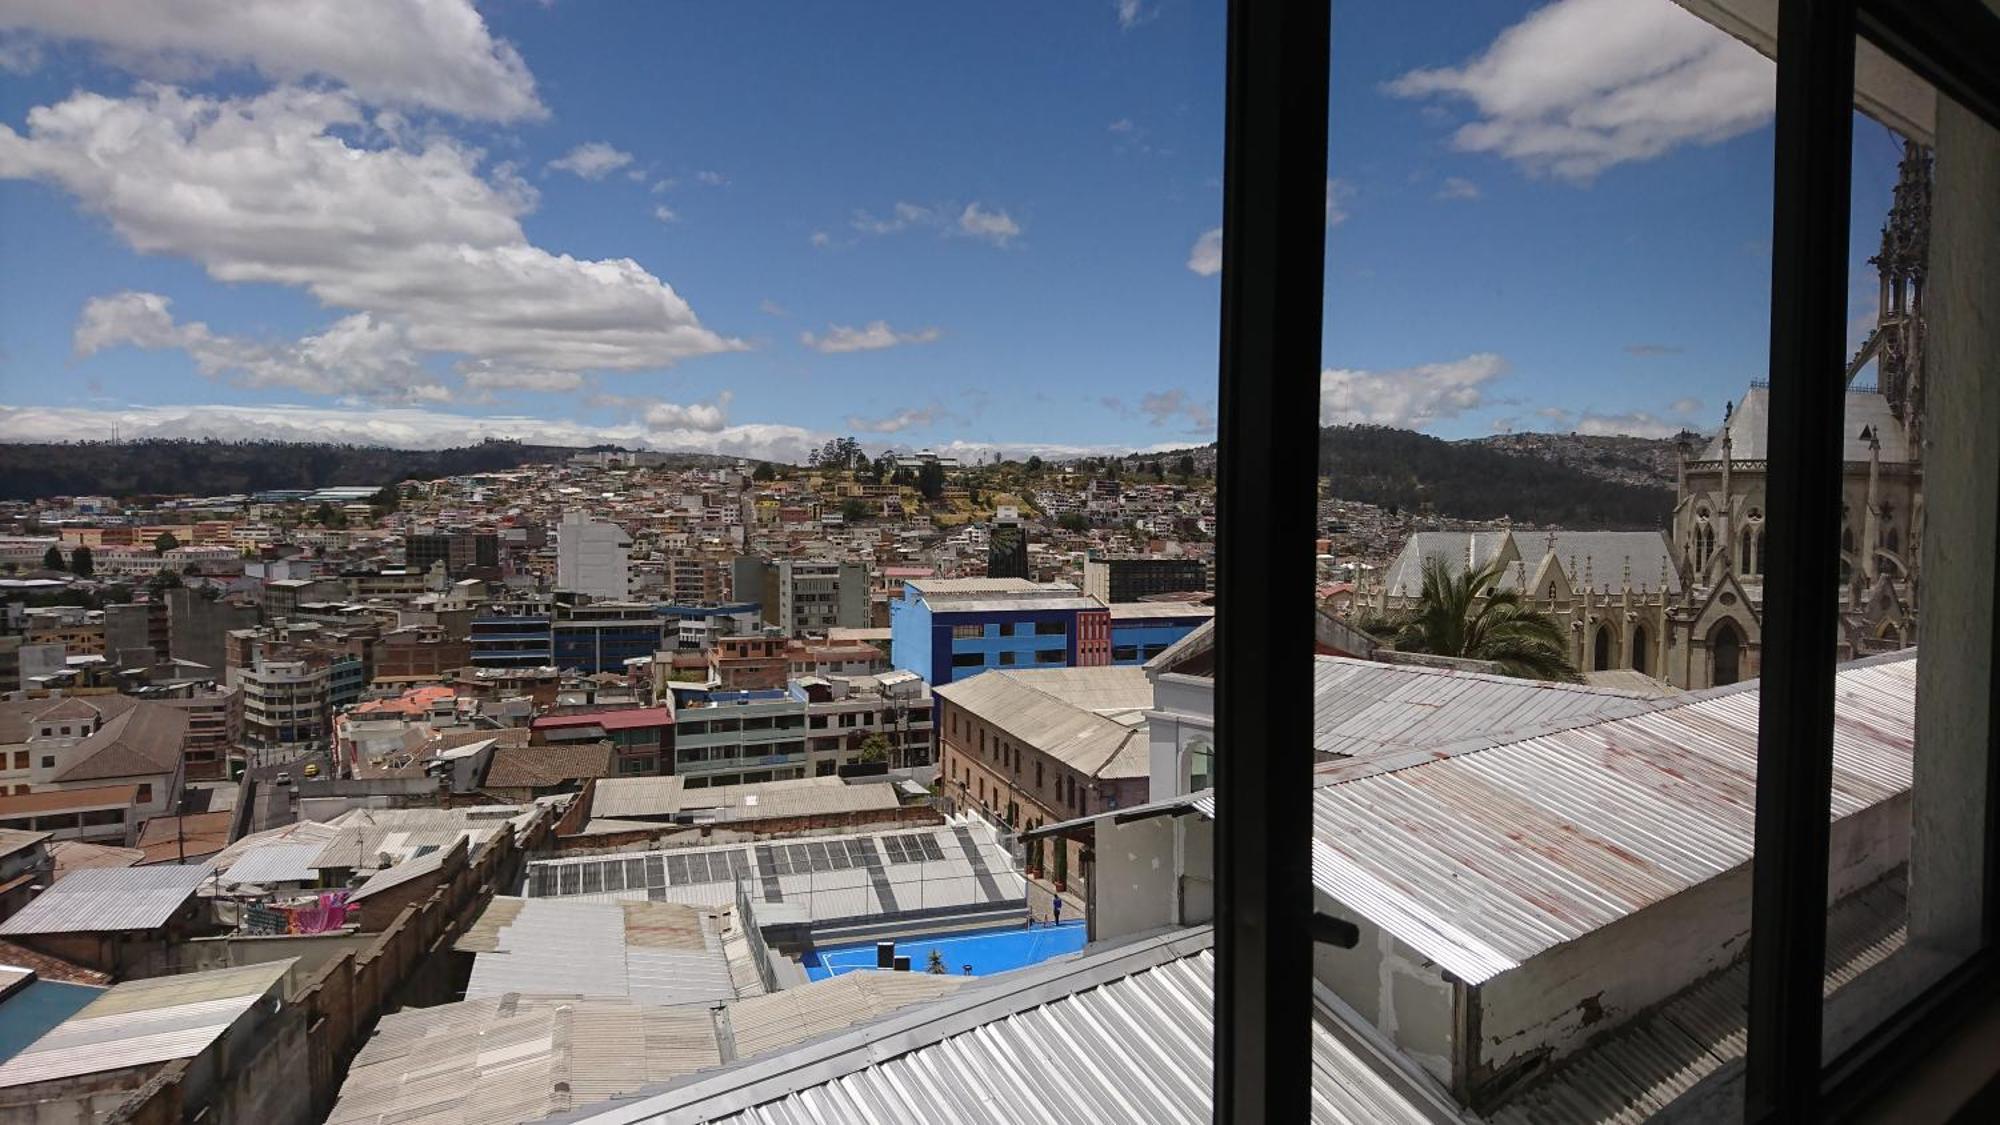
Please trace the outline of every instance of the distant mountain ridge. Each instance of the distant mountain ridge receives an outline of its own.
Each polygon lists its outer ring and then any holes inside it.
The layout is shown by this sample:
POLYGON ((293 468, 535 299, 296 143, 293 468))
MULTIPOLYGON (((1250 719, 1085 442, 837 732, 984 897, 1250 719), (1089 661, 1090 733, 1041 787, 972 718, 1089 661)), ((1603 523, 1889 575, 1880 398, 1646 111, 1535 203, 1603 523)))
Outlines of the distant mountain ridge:
POLYGON ((1341 426, 1321 429, 1319 466, 1331 494, 1344 499, 1467 520, 1513 519, 1518 522, 1583 530, 1646 530, 1666 527, 1674 504, 1674 442, 1670 439, 1539 434, 1447 441, 1412 431, 1370 426, 1341 426))
MULTIPOLYGON (((408 450, 324 443, 230 442, 211 440, 147 440, 128 442, 0 444, 0 499, 32 499, 51 496, 221 495, 275 489, 318 488, 341 485, 383 485, 402 480, 508 470, 528 464, 565 460, 587 449, 490 439, 474 445, 440 450, 408 450)), ((690 464, 735 459, 686 455, 690 464)))

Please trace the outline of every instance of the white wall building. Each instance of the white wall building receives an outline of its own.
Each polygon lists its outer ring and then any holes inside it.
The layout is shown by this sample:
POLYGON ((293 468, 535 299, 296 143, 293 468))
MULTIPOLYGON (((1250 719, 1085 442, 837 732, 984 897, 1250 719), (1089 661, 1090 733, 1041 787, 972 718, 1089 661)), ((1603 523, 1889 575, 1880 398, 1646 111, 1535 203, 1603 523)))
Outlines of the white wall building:
POLYGON ((623 600, 630 596, 629 555, 632 540, 617 524, 595 520, 581 512, 565 512, 557 528, 557 589, 584 594, 598 600, 623 600))

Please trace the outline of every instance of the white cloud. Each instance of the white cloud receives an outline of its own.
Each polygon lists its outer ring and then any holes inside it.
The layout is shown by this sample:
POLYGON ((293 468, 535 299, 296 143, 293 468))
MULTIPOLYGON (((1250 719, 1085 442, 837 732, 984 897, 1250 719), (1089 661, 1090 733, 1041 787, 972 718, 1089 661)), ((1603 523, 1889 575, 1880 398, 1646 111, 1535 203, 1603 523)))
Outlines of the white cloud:
POLYGON ((440 449, 474 444, 487 438, 511 438, 531 443, 580 447, 607 442, 629 447, 798 462, 832 435, 795 426, 765 423, 714 426, 709 412, 723 406, 695 405, 685 418, 640 406, 629 421, 606 425, 542 416, 477 416, 408 407, 353 409, 283 405, 210 404, 177 406, 132 406, 120 409, 0 406, 0 442, 65 442, 118 433, 127 440, 166 438, 332 442, 414 449, 440 449), (646 414, 664 425, 648 427, 646 414))
POLYGON ((678 222, 679 216, 675 211, 664 205, 654 207, 653 216, 659 221, 665 223, 678 222))
POLYGON ((987 240, 1002 246, 1021 233, 1022 228, 1004 211, 990 211, 982 209, 977 201, 968 204, 958 219, 958 230, 970 236, 987 240))
POLYGON ((768 298, 761 300, 758 307, 759 311, 774 317, 785 317, 789 315, 789 311, 772 299, 768 298))
POLYGON ((1460 177, 1446 177, 1436 194, 1436 198, 1443 200, 1461 200, 1468 201, 1480 199, 1482 193, 1477 184, 1470 180, 1460 177))
POLYGON ((877 320, 860 329, 841 325, 829 325, 829 331, 822 337, 808 331, 801 334, 801 341, 804 346, 827 354, 879 350, 907 344, 932 343, 941 337, 939 328, 929 327, 909 332, 895 332, 885 321, 877 320))
MULTIPOLYGON (((930 206, 899 200, 887 216, 879 216, 864 210, 855 211, 848 225, 861 235, 876 236, 889 235, 915 228, 935 229, 945 233, 978 238, 1002 247, 1022 233, 1023 227, 1004 210, 987 210, 977 201, 968 204, 961 210, 954 204, 930 206)), ((814 245, 826 246, 817 232, 814 237, 814 245)))
POLYGON ((1573 428, 1576 433, 1591 436, 1630 436, 1652 438, 1672 437, 1683 428, 1682 424, 1641 411, 1616 414, 1602 414, 1585 412, 1576 419, 1573 428))
POLYGON ((825 231, 815 231, 811 235, 809 240, 812 246, 823 249, 829 247, 832 243, 832 237, 825 231))
POLYGON ((154 293, 126 292, 87 301, 73 335, 73 347, 78 356, 89 356, 107 348, 129 346, 152 350, 168 349, 184 351, 203 375, 253 387, 282 387, 383 402, 440 401, 450 397, 450 391, 427 373, 399 327, 362 312, 343 318, 320 333, 285 343, 267 343, 214 333, 201 321, 177 323, 171 313, 169 298, 154 293))
POLYGON ((896 433, 913 428, 930 428, 936 417, 937 411, 933 408, 906 409, 878 419, 868 419, 850 415, 846 420, 849 430, 859 433, 896 433))
POLYGON ((92 43, 104 49, 111 61, 141 73, 173 76, 204 64, 249 68, 279 83, 326 77, 344 84, 367 104, 417 107, 473 119, 505 121, 546 117, 527 67, 512 45, 493 38, 471 0, 288 0, 284 3, 252 4, 234 0, 10 0, 0 7, 0 29, 38 40, 92 43))
POLYGON ((1219 226, 1202 233, 1191 248, 1186 264, 1188 269, 1202 276, 1211 276, 1220 272, 1222 264, 1222 231, 1219 226))
POLYGON ((1479 353, 1452 361, 1384 371, 1326 369, 1321 373, 1320 418, 1321 425, 1368 424, 1414 429, 1452 418, 1483 404, 1484 387, 1507 370, 1506 360, 1494 353, 1479 353))
POLYGON ((1344 206, 1344 202, 1355 194, 1355 188, 1343 180, 1336 178, 1329 178, 1326 183, 1326 225, 1330 227, 1338 225, 1350 217, 1344 206))
POLYGON ((622 151, 607 142, 593 141, 577 145, 561 158, 549 162, 548 169, 570 172, 586 180, 599 180, 613 171, 631 164, 635 158, 630 153, 622 151))
POLYGON ((725 390, 713 404, 678 404, 661 401, 650 402, 644 409, 641 419, 650 431, 696 431, 704 433, 719 433, 727 428, 727 408, 732 396, 725 390))
POLYGON ((1108 128, 1110 132, 1121 134, 1131 134, 1135 128, 1134 122, 1128 118, 1121 118, 1109 124, 1108 128))
POLYGON ((360 147, 335 133, 364 124, 360 106, 347 94, 284 87, 254 98, 226 99, 190 95, 169 87, 145 86, 125 99, 86 93, 28 111, 26 136, 0 124, 0 178, 34 179, 62 186, 139 252, 187 257, 224 283, 262 282, 301 287, 325 305, 363 313, 377 331, 392 329, 415 351, 452 353, 505 368, 551 371, 642 370, 696 356, 746 347, 705 328, 673 288, 630 259, 586 260, 551 253, 529 243, 518 219, 536 204, 535 192, 504 166, 480 175, 481 153, 434 134, 418 146, 360 147))
POLYGON ((1129 30, 1154 18, 1157 14, 1157 8, 1148 8, 1139 0, 1113 0, 1113 6, 1119 26, 1124 30, 1129 30))
POLYGON ((710 186, 725 186, 729 181, 725 175, 719 172, 708 170, 695 172, 695 177, 698 182, 710 186))
POLYGON ((1703 409, 1703 402, 1700 398, 1688 397, 1683 397, 1672 402, 1669 408, 1673 413, 1681 415, 1696 415, 1703 409))
POLYGON ((1774 104, 1774 66, 1759 54, 1674 4, 1623 0, 1557 0, 1504 31, 1483 53, 1458 67, 1413 70, 1387 84, 1390 93, 1412 98, 1455 97, 1471 102, 1479 116, 1456 131, 1452 141, 1459 150, 1496 153, 1533 172, 1584 182, 1617 163, 1652 159, 1681 144, 1713 144, 1755 129, 1770 119, 1774 104))
POLYGON ((461 365, 460 372, 467 388, 476 392, 499 390, 523 390, 541 392, 562 392, 580 390, 584 385, 584 378, 579 372, 524 369, 498 367, 484 360, 461 365))

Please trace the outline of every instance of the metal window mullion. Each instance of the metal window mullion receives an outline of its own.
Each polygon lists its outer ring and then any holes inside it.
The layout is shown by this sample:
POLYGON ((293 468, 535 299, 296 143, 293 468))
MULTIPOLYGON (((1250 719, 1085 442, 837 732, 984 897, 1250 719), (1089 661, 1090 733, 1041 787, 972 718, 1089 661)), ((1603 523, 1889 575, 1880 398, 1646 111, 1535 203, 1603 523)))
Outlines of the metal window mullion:
POLYGON ((1310 1105, 1311 943, 1310 813, 1313 532, 1316 500, 1318 389, 1322 323, 1330 13, 1326 0, 1232 0, 1229 12, 1221 315, 1217 536, 1216 727, 1227 758, 1218 771, 1216 967, 1215 1119, 1220 1122, 1304 1122, 1310 1105))
POLYGON ((1837 562, 1845 393, 1843 381, 1855 28, 1854 0, 1781 0, 1778 29, 1767 517, 1767 584, 1764 595, 1745 1104, 1745 1121, 1809 1119, 1819 1091, 1838 593, 1837 562))

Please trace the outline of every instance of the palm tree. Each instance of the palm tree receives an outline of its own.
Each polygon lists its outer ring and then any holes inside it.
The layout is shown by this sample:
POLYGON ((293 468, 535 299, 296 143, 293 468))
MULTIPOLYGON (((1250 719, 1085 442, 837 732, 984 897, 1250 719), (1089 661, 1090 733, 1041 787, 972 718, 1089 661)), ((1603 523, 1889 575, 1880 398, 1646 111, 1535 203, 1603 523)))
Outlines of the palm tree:
POLYGON ((1567 638, 1556 621, 1524 600, 1519 591, 1497 588, 1505 566, 1498 561, 1454 574, 1440 557, 1424 559, 1420 601, 1395 620, 1394 645, 1398 650, 1494 662, 1504 674, 1534 679, 1575 681, 1579 678, 1568 654, 1567 638))

